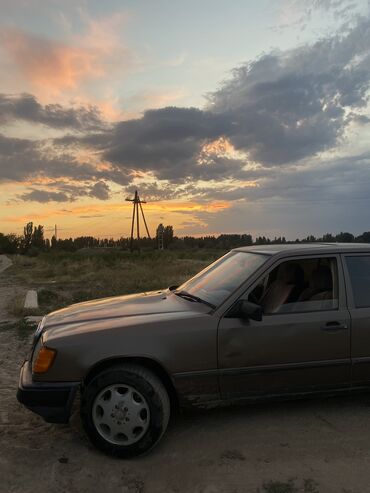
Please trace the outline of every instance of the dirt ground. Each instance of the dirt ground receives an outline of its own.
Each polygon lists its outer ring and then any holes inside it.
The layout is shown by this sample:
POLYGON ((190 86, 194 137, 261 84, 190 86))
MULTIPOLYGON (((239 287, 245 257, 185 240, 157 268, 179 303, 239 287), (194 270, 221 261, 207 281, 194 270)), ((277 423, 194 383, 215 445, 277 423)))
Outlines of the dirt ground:
POLYGON ((3 322, 10 319, 4 310, 15 291, 22 292, 22 286, 14 286, 5 270, 0 277, 0 492, 21 492, 58 493, 62 492, 183 493, 297 493, 370 493, 370 398, 366 396, 305 401, 254 406, 241 406, 203 411, 189 411, 173 418, 168 431, 161 443, 149 455, 135 460, 125 461, 110 458, 93 449, 83 434, 77 408, 69 425, 52 425, 23 408, 15 399, 19 368, 29 347, 31 335, 26 329, 13 329, 3 322))

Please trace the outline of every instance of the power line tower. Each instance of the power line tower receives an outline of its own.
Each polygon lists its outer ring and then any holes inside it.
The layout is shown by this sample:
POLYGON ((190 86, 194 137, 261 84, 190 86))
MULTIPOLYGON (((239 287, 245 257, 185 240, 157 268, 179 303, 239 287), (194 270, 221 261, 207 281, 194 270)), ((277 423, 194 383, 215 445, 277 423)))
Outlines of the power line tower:
POLYGON ((151 238, 150 235, 142 206, 147 201, 141 201, 138 194, 138 192, 136 189, 135 194, 133 199, 126 198, 126 202, 127 201, 133 202, 133 211, 131 228, 130 247, 130 251, 133 252, 134 237, 134 233, 135 219, 136 221, 136 228, 138 244, 138 249, 140 250, 139 242, 140 238, 139 210, 140 209, 146 230, 149 239, 151 238))

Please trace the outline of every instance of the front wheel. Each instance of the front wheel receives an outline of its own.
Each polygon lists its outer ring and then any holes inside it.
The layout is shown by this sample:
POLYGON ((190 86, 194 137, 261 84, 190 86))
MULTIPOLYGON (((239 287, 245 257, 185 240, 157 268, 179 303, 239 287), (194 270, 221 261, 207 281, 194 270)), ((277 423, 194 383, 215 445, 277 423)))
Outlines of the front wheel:
POLYGON ((124 458, 138 456, 150 450, 160 439, 166 430, 170 414, 170 403, 168 394, 163 384, 155 374, 144 367, 131 364, 124 364, 104 370, 92 379, 85 389, 81 403, 81 418, 87 434, 94 445, 101 450, 109 454, 124 458))

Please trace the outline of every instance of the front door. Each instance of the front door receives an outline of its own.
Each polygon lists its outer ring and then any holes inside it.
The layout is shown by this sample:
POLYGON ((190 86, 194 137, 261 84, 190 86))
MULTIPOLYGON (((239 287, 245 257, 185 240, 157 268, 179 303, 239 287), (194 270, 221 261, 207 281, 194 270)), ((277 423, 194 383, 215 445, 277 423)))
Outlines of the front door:
POLYGON ((322 257, 299 257, 277 262, 263 278, 253 284, 242 297, 262 306, 264 312, 262 321, 245 320, 231 315, 229 310, 220 320, 218 335, 218 356, 221 394, 223 398, 231 398, 259 396, 290 393, 301 393, 324 390, 345 388, 350 385, 350 318, 346 305, 341 264, 338 256, 322 257))

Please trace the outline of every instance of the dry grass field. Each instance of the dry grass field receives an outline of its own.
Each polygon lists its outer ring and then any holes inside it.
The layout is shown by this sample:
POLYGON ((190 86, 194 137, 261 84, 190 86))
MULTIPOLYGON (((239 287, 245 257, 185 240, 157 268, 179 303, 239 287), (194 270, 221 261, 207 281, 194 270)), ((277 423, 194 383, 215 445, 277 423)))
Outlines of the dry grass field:
MULTIPOLYGON (((224 253, 223 251, 211 251, 201 250, 174 252, 170 251, 154 251, 139 253, 131 253, 119 250, 103 249, 86 249, 73 253, 58 252, 54 253, 44 253, 36 257, 18 256, 12 257, 13 265, 8 271, 18 283, 29 288, 38 289, 38 294, 41 314, 76 302, 105 297, 153 290, 165 288, 171 285, 178 285, 195 274, 224 253)), ((8 307, 13 316, 22 316, 30 313, 23 311, 23 299, 18 298, 8 307)))

